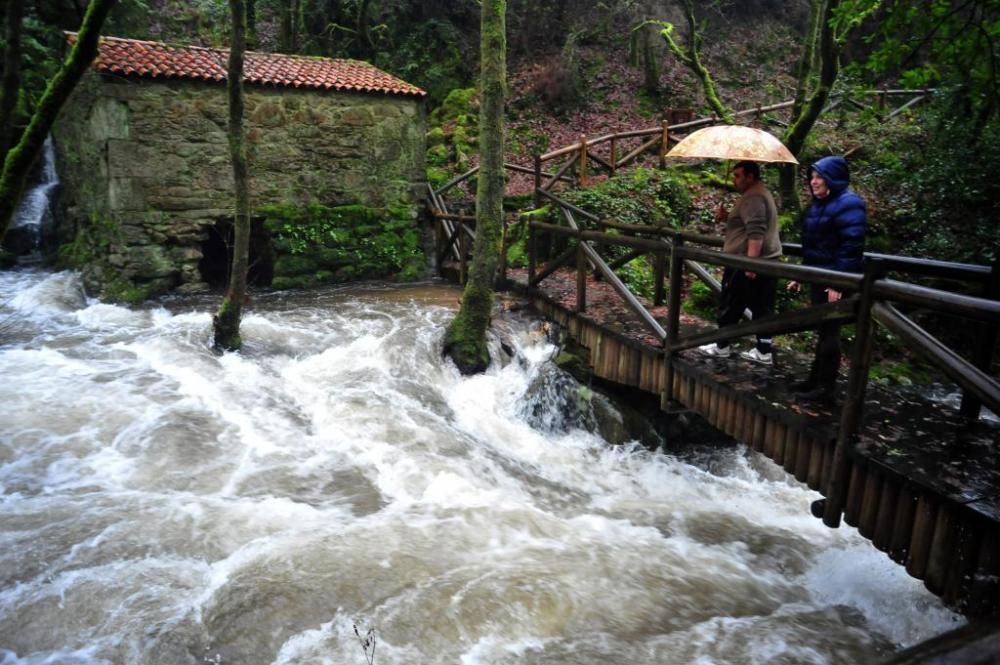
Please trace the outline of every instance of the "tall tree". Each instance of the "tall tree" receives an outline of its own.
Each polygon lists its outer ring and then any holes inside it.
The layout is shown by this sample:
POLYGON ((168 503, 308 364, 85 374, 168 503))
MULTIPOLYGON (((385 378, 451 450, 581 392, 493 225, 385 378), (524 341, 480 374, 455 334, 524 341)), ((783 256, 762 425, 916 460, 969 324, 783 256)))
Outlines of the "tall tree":
POLYGON ((244 110, 243 75, 246 46, 246 8, 243 0, 229 0, 232 20, 232 39, 228 61, 227 84, 229 101, 228 141, 233 171, 235 195, 235 213, 233 223, 233 255, 228 289, 219 310, 213 320, 215 347, 227 350, 236 350, 241 347, 240 324, 243 305, 246 299, 249 256, 250 218, 248 170, 243 123, 244 110))
POLYGON ((649 25, 659 25, 661 29, 660 33, 671 53, 697 76, 701 82, 706 101, 716 115, 727 122, 732 122, 733 117, 732 112, 719 98, 714 78, 701 60, 702 28, 695 17, 695 8, 693 0, 683 0, 684 13, 688 28, 688 37, 686 45, 681 45, 674 37, 675 26, 671 23, 659 21, 646 21, 633 28, 633 36, 649 25))
POLYGON ((480 127, 479 142, 481 159, 477 184, 477 221, 472 263, 459 312, 449 325, 445 335, 444 352, 451 357, 463 374, 483 372, 490 363, 486 335, 494 303, 494 290, 500 247, 504 185, 503 157, 504 111, 506 68, 506 0, 482 0, 480 47, 481 68, 480 83, 481 94, 479 123, 480 127))
POLYGON ((907 2, 894 0, 880 13, 878 27, 868 41, 877 45, 865 67, 877 75, 895 74, 905 86, 916 88, 940 86, 951 107, 951 116, 962 118, 971 125, 969 137, 977 140, 989 122, 1000 114, 1000 3, 996 0, 922 0, 907 2))
POLYGON ((299 17, 300 5, 299 0, 280 0, 279 5, 279 50, 283 53, 296 53, 298 46, 299 17))
POLYGON ((5 155, 2 172, 0 172, 0 239, 5 235, 24 190, 30 168, 37 158, 61 108, 97 54, 101 26, 115 4, 115 0, 90 0, 82 24, 69 54, 59 70, 49 83, 25 130, 17 142, 5 155))
MULTIPOLYGON (((809 28, 798 69, 798 82, 791 120, 782 140, 794 155, 800 155, 810 132, 821 114, 840 72, 840 57, 843 45, 850 31, 856 27, 881 4, 881 0, 813 0, 810 4, 810 15, 809 28)), ((781 168, 779 190, 783 207, 786 211, 797 210, 799 206, 796 190, 796 180, 797 170, 793 164, 781 168)))
POLYGON ((22 26, 24 6, 23 0, 7 0, 5 39, 2 86, 0 90, 0 164, 3 160, 11 143, 13 133, 13 124, 20 90, 21 46, 22 26))

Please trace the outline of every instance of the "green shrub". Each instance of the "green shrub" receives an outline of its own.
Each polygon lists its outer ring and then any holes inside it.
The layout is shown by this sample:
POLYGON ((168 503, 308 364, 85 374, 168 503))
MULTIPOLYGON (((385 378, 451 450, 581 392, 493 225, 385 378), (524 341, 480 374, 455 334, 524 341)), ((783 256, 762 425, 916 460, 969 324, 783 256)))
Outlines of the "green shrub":
POLYGON ((358 277, 394 277, 411 280, 421 273, 425 262, 418 231, 408 208, 376 209, 358 205, 330 207, 314 204, 306 207, 274 206, 265 208, 260 211, 271 234, 276 252, 274 287, 284 288, 343 280, 358 277))
POLYGON ((699 279, 693 279, 688 286, 686 295, 683 299, 682 304, 682 310, 686 313, 702 317, 703 318, 714 321, 716 317, 717 303, 717 297, 710 287, 699 279))
POLYGON ((685 183, 671 174, 657 169, 638 168, 587 188, 566 192, 565 197, 568 201, 602 218, 622 223, 679 228, 685 225, 691 213, 691 204, 685 183))
POLYGON ((655 284, 655 272, 646 257, 638 257, 621 266, 616 273, 629 289, 633 293, 651 300, 654 296, 655 284))

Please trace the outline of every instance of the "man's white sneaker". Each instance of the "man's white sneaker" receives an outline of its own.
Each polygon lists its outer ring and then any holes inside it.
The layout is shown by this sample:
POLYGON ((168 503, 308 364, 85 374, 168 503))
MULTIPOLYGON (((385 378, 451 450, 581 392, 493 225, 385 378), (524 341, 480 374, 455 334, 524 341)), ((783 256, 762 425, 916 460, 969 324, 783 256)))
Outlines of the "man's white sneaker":
POLYGON ((697 347, 701 353, 712 356, 723 358, 729 357, 731 353, 731 349, 728 347, 720 347, 714 343, 713 343, 697 347))
POLYGON ((741 358, 765 365, 773 365, 772 353, 762 353, 756 348, 752 348, 751 350, 739 353, 741 358))

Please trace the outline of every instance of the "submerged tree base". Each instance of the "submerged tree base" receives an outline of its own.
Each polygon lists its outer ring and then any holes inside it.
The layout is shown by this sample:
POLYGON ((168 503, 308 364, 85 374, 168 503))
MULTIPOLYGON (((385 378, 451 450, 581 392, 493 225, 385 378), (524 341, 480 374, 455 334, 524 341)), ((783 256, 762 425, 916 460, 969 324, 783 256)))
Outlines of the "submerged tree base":
POLYGON ((467 288, 464 294, 462 308, 449 325, 445 335, 443 353, 452 359, 463 375, 470 375, 483 372, 489 367, 490 360, 486 338, 484 333, 488 326, 494 302, 494 293, 488 289, 483 290, 467 288))
POLYGON ((239 327, 241 316, 241 307, 234 306, 228 296, 213 319, 214 341, 214 349, 221 351, 238 351, 242 345, 242 341, 239 331, 239 327))

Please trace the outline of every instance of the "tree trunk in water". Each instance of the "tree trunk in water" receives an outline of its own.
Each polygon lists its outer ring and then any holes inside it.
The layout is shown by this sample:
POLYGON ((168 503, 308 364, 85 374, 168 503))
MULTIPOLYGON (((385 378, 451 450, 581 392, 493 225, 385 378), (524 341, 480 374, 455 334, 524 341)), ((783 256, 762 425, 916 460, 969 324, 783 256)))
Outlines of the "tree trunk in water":
POLYGON ((91 0, 73 47, 60 69, 49 83, 26 129, 15 146, 7 152, 0 177, 0 240, 5 235, 23 192, 30 168, 37 158, 61 108, 97 54, 101 26, 114 5, 116 0, 91 0))
MULTIPOLYGON (((825 0, 818 9, 819 15, 815 24, 816 34, 812 39, 814 52, 813 58, 818 57, 819 77, 811 91, 808 101, 801 105, 799 113, 793 117, 784 137, 785 146, 797 157, 801 152, 809 133, 820 115, 839 73, 839 45, 835 40, 831 20, 841 0, 825 0)), ((783 207, 787 210, 798 209, 797 184, 796 179, 797 169, 792 165, 781 170, 779 189, 783 207)))
POLYGON ((6 17, 6 42, 4 51, 2 88, 0 88, 0 163, 3 162, 13 137, 13 127, 20 87, 20 69, 23 10, 24 0, 7 0, 6 17))
POLYGON ((215 347, 227 350, 238 350, 241 346, 241 339, 239 331, 242 307, 246 299, 250 227, 247 156, 243 131, 244 101, 243 96, 243 65, 246 46, 246 11, 243 0, 230 0, 232 19, 232 36, 227 75, 229 102, 228 140, 233 170, 235 193, 235 203, 233 256, 227 293, 213 321, 215 347))
POLYGON ((494 302, 494 289, 500 246, 504 184, 503 157, 504 108, 506 64, 505 0, 483 0, 481 7, 481 90, 479 143, 481 158, 477 186, 477 221, 472 263, 459 312, 450 324, 445 336, 444 353, 451 357, 463 374, 483 372, 490 363, 486 337, 494 302))

